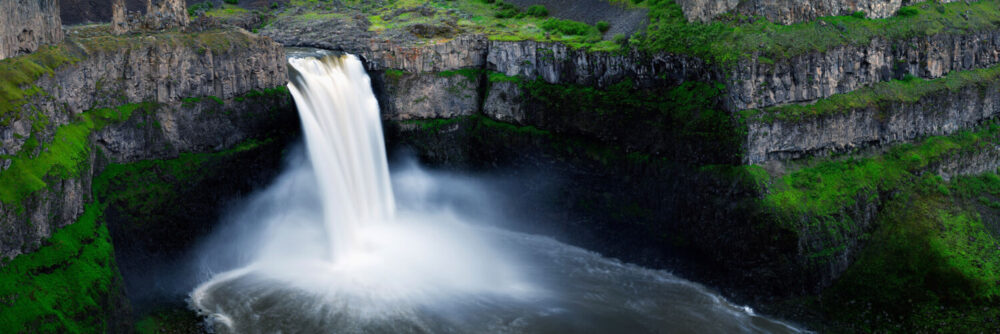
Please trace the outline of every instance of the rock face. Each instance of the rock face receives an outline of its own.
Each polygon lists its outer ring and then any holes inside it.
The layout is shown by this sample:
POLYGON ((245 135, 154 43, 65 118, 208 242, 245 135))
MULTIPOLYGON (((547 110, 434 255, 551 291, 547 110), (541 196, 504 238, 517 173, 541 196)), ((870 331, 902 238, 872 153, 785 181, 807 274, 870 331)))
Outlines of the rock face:
POLYGON ((146 14, 143 25, 148 29, 157 30, 188 26, 189 18, 187 12, 185 0, 147 0, 146 14))
POLYGON ((0 0, 0 41, 0 59, 32 52, 44 44, 58 44, 64 37, 60 16, 59 3, 55 0, 0 0))
MULTIPOLYGON (((118 0, 104 1, 82 0, 58 0, 61 10, 61 18, 64 25, 74 25, 86 23, 91 23, 110 22, 112 18, 112 4, 118 0)), ((126 10, 142 12, 146 9, 146 0, 125 0, 126 10)))
MULTIPOLYGON (((121 124, 110 124, 91 136, 91 147, 100 147, 111 161, 124 163, 144 159, 171 157, 183 152, 203 152, 224 149, 263 131, 268 125, 267 111, 273 107, 241 97, 253 92, 283 86, 287 81, 284 52, 280 45, 240 30, 224 30, 191 35, 164 33, 131 38, 105 36, 73 40, 61 47, 70 49, 81 59, 74 64, 61 67, 51 76, 43 76, 34 84, 46 93, 35 98, 22 108, 23 117, 15 117, 11 126, 0 128, 1 151, 10 154, 19 153, 28 137, 36 138, 43 147, 52 141, 56 129, 76 121, 82 112, 99 107, 112 107, 126 103, 151 102, 154 107, 133 112, 133 118, 121 124), (34 110, 41 110, 48 124, 35 124, 34 110), (199 44, 198 40, 226 40, 224 44, 199 44)), ((79 176, 45 178, 46 187, 29 195, 22 203, 0 203, 0 258, 8 258, 33 250, 55 230, 75 221, 90 198, 90 178, 98 171, 93 159, 96 150, 88 149, 90 156, 79 176)))
POLYGON ((132 25, 129 18, 129 13, 124 0, 113 0, 112 7, 111 30, 113 34, 120 35, 128 32, 133 29, 132 25))
POLYGON ((995 81, 982 86, 967 87, 953 91, 948 89, 926 96, 915 102, 898 102, 875 105, 864 108, 845 110, 836 114, 799 120, 778 120, 768 121, 759 119, 748 122, 747 148, 744 162, 750 164, 760 164, 768 161, 793 159, 910 141, 925 136, 950 134, 963 129, 967 129, 1000 115, 1000 82, 995 81))
MULTIPOLYGON (((871 18, 883 18, 893 16, 901 6, 918 1, 898 0, 814 0, 810 1, 790 0, 751 0, 747 1, 735 0, 677 0, 689 21, 707 22, 721 14, 732 12, 752 17, 762 16, 773 22, 784 24, 789 24, 806 21, 825 16, 850 15, 859 11, 871 18)), ((952 2, 956 0, 942 0, 938 2, 952 2)))
POLYGON ((980 68, 1000 63, 1000 31, 993 30, 964 34, 939 34, 928 37, 897 41, 889 41, 878 37, 864 46, 843 46, 820 53, 813 53, 773 62, 757 59, 743 60, 733 70, 727 85, 729 95, 727 105, 731 111, 766 107, 776 105, 810 101, 852 91, 873 83, 901 78, 908 74, 924 78, 938 78, 952 71, 980 68))
POLYGON ((402 120, 429 118, 450 118, 473 115, 478 112, 480 99, 478 89, 482 84, 482 77, 477 72, 433 74, 429 73, 417 74, 406 72, 390 72, 382 74, 380 81, 375 86, 380 88, 380 102, 382 109, 382 117, 389 119, 402 120))
POLYGON ((703 61, 689 57, 666 54, 646 56, 637 53, 623 54, 616 54, 605 52, 589 52, 582 50, 576 50, 561 44, 545 43, 530 41, 507 42, 503 41, 489 41, 486 55, 487 69, 511 76, 522 76, 528 78, 540 77, 549 83, 577 84, 604 87, 629 79, 641 87, 668 86, 696 78, 711 79, 711 75, 708 67, 703 61))
POLYGON ((481 35, 462 35, 444 42, 427 45, 416 45, 377 38, 365 26, 335 19, 304 26, 295 20, 279 19, 260 32, 287 46, 315 47, 346 52, 358 55, 365 61, 366 68, 371 71, 380 71, 386 69, 396 69, 414 73, 435 72, 463 69, 484 69, 503 73, 512 76, 518 75, 530 78, 541 77, 550 83, 575 83, 602 87, 630 78, 641 86, 669 85, 695 78, 714 78, 713 72, 703 61, 690 57, 662 54, 648 57, 635 53, 621 55, 607 52, 589 52, 573 49, 561 44, 543 43, 531 41, 492 41, 481 35))

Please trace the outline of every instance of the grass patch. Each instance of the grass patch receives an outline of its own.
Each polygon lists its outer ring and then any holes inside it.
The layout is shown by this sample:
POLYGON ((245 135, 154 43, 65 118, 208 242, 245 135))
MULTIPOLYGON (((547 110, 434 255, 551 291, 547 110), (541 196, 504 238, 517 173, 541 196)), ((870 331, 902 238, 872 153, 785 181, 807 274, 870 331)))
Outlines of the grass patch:
POLYGON ((270 140, 248 140, 233 148, 223 151, 211 153, 184 153, 173 159, 148 160, 125 164, 110 163, 100 175, 95 178, 92 185, 94 194, 102 203, 120 208, 121 214, 138 213, 143 215, 129 218, 133 225, 128 228, 139 228, 144 221, 157 221, 157 217, 153 217, 149 214, 163 207, 165 203, 171 203, 177 199, 177 184, 195 184, 207 176, 203 169, 207 162, 258 148, 271 142, 270 140))
POLYGON ((78 57, 62 46, 47 46, 39 48, 36 52, 27 55, 0 60, 0 125, 9 125, 11 118, 16 116, 27 99, 38 94, 45 94, 34 83, 44 75, 53 75, 55 70, 59 67, 79 61, 78 57))
POLYGON ((971 3, 961 2, 942 4, 927 2, 904 7, 899 12, 907 14, 883 19, 869 19, 850 15, 844 16, 826 17, 811 21, 789 25, 780 25, 761 19, 731 16, 709 23, 688 23, 680 7, 674 0, 646 0, 646 5, 649 9, 650 23, 645 32, 632 37, 632 44, 648 52, 671 52, 696 56, 710 62, 730 66, 739 60, 757 54, 773 59, 782 59, 811 52, 823 52, 837 46, 848 45, 868 45, 873 38, 880 37, 898 41, 941 34, 966 34, 986 30, 994 30, 1000 27, 1000 7, 997 0, 985 0, 971 3))
POLYGON ((28 195, 46 187, 48 178, 64 179, 78 176, 87 164, 90 150, 88 137, 92 132, 110 124, 126 120, 138 109, 149 111, 158 106, 152 103, 126 104, 116 108, 106 108, 89 111, 79 115, 74 122, 60 127, 56 130, 52 143, 44 143, 44 149, 36 156, 29 150, 22 150, 12 157, 13 161, 8 169, 0 173, 0 202, 20 207, 21 203, 28 195))
POLYGON ((5 330, 14 333, 91 333, 106 332, 108 324, 104 323, 103 317, 117 272, 108 230, 99 220, 102 214, 100 204, 89 204, 77 222, 57 231, 35 252, 18 256, 0 268, 0 312, 0 320, 5 330))

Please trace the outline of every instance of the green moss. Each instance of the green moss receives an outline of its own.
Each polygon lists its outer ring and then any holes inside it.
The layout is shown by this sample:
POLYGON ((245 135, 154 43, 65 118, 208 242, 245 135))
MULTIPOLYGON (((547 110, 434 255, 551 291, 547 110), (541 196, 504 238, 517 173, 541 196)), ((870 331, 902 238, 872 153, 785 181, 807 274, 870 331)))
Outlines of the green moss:
POLYGON ((88 53, 98 52, 115 53, 125 50, 137 50, 145 48, 161 48, 165 49, 182 48, 193 50, 200 54, 210 52, 214 54, 226 54, 234 52, 240 52, 250 47, 256 37, 252 35, 233 28, 220 28, 194 33, 190 33, 178 31, 167 31, 148 34, 127 34, 118 36, 105 33, 101 33, 90 35, 84 35, 74 39, 88 53))
POLYGON ((37 251, 16 257, 0 268, 0 312, 0 320, 5 330, 14 333, 90 333, 105 332, 108 326, 101 317, 105 312, 117 272, 107 227, 99 222, 102 208, 97 204, 89 204, 77 222, 59 230, 37 251))
POLYGON ((148 160, 125 164, 112 163, 105 167, 104 171, 94 179, 92 184, 94 195, 103 203, 123 209, 122 214, 137 213, 144 215, 140 217, 131 217, 132 228, 141 227, 144 221, 153 221, 157 219, 148 215, 165 204, 176 200, 179 193, 176 189, 176 185, 194 184, 206 176, 203 170, 204 165, 209 161, 252 150, 270 142, 270 140, 248 140, 228 150, 212 153, 184 153, 173 159, 148 160))
POLYGON ((437 73, 437 76, 442 77, 448 78, 453 77, 456 75, 460 75, 467 78, 469 82, 470 81, 476 81, 483 72, 483 70, 477 69, 461 69, 457 70, 443 71, 437 73))
POLYGON ((59 67, 77 62, 79 56, 70 52, 63 46, 49 46, 41 48, 35 52, 27 55, 0 60, 0 125, 7 125, 11 117, 16 117, 16 114, 29 97, 43 93, 34 84, 42 75, 53 75, 55 70, 59 67))
POLYGON ((514 76, 507 76, 506 74, 497 72, 490 72, 487 77, 489 82, 493 83, 498 82, 510 82, 519 83, 523 81, 520 77, 514 76))
POLYGON ((924 175, 916 182, 903 186, 881 212, 877 221, 878 227, 859 259, 824 295, 823 308, 838 322, 853 330, 872 332, 894 331, 915 332, 935 331, 952 332, 977 332, 990 331, 996 327, 989 319, 997 317, 996 307, 1000 305, 1000 245, 996 235, 988 231, 967 197, 982 194, 995 196, 999 178, 996 174, 990 173, 982 176, 962 177, 948 184, 935 175, 924 175))
MULTIPOLYGON (((210 17, 225 18, 229 18, 241 16, 246 15, 251 12, 233 4, 226 3, 218 7, 213 8, 209 2, 208 4, 210 5, 204 8, 209 8, 204 13, 204 15, 210 17)), ((189 13, 194 9, 189 8, 189 13)))
POLYGON ((157 311, 139 320, 136 324, 136 332, 140 334, 186 333, 200 333, 204 331, 201 319, 192 311, 182 307, 176 307, 157 311))
POLYGON ((973 87, 984 87, 997 81, 1000 76, 1000 65, 988 68, 973 70, 952 72, 941 78, 929 80, 912 77, 886 82, 882 82, 847 93, 837 94, 808 105, 790 105, 768 108, 761 111, 755 110, 744 111, 744 115, 770 122, 774 120, 799 120, 840 113, 846 113, 852 110, 867 108, 877 108, 891 104, 899 103, 912 104, 918 102, 928 96, 950 92, 954 92, 973 87))
POLYGON ((932 163, 943 161, 965 151, 978 149, 1000 142, 1000 124, 994 122, 983 126, 974 131, 964 131, 954 135, 930 137, 916 144, 904 144, 894 147, 886 154, 868 158, 825 161, 806 166, 786 174, 777 179, 765 200, 766 204, 784 213, 788 223, 801 223, 800 217, 816 217, 811 221, 818 222, 841 219, 843 208, 852 206, 859 200, 876 196, 880 193, 889 191, 910 181, 932 163))
POLYGON ((432 119, 427 119, 407 120, 399 122, 405 124, 410 124, 419 126, 421 130, 433 132, 438 132, 442 127, 458 123, 463 121, 466 117, 458 117, 454 118, 432 119))
POLYGON ((146 103, 126 105, 116 108, 97 109, 83 113, 72 123, 59 127, 56 131, 52 143, 44 143, 44 150, 36 156, 31 151, 23 150, 13 157, 10 168, 0 173, 0 200, 5 204, 20 205, 21 201, 33 192, 45 188, 49 177, 63 179, 77 176, 89 159, 89 142, 88 137, 92 131, 102 128, 106 125, 128 119, 135 110, 156 108, 156 104, 146 103))

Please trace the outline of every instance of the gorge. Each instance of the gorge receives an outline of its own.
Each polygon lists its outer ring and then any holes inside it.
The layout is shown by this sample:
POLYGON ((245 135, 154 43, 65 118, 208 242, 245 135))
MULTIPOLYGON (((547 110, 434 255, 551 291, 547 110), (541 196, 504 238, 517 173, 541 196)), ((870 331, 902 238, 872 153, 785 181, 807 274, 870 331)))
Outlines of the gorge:
POLYGON ((996 97, 1000 3, 993 1, 637 1, 446 0, 116 1, 126 15, 111 15, 111 7, 78 1, 1 1, 0 39, 0 331, 5 332, 496 332, 991 332, 1000 326, 999 155, 996 97))

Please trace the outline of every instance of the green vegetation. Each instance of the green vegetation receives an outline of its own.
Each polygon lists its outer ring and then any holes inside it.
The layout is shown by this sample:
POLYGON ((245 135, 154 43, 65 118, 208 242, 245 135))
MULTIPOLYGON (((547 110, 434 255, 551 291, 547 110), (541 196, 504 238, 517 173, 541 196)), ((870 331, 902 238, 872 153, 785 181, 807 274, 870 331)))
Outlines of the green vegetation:
POLYGON ((67 64, 72 64, 78 61, 78 57, 62 46, 48 46, 41 48, 37 51, 28 55, 0 60, 0 126, 7 126, 13 117, 17 117, 22 106, 30 97, 44 93, 34 83, 43 75, 53 75, 56 69, 67 64))
POLYGON ((956 2, 947 4, 931 3, 920 3, 900 8, 901 15, 884 19, 867 19, 860 15, 827 17, 808 22, 787 25, 778 25, 763 19, 729 16, 712 23, 688 23, 679 5, 673 0, 647 0, 646 5, 649 9, 650 23, 645 33, 632 37, 633 45, 650 52, 672 52, 696 56, 711 62, 726 65, 734 65, 737 60, 756 54, 772 59, 780 59, 815 51, 821 52, 840 45, 867 45, 873 38, 880 37, 896 41, 903 41, 915 37, 943 34, 964 34, 987 29, 996 29, 1000 23, 1000 7, 996 0, 986 0, 975 2, 956 2))
POLYGON ((211 10, 214 6, 213 2, 205 1, 205 2, 193 4, 188 6, 188 10, 189 16, 194 16, 203 11, 211 10))
POLYGON ((763 110, 748 110, 741 113, 748 118, 758 118, 768 122, 775 120, 792 121, 840 113, 847 113, 853 110, 865 108, 880 108, 897 103, 903 103, 910 104, 915 103, 928 96, 948 92, 955 92, 973 87, 984 89, 995 82, 1000 78, 1000 65, 988 68, 953 72, 941 78, 929 80, 908 76, 903 79, 879 83, 847 93, 837 94, 808 105, 789 105, 767 108, 763 110))
MULTIPOLYGON (((478 33, 483 34, 494 40, 527 40, 560 42, 575 48, 587 48, 597 51, 607 51, 618 50, 621 46, 608 41, 602 41, 601 33, 595 27, 579 22, 552 18, 548 18, 548 10, 542 6, 531 6, 522 10, 511 4, 501 1, 468 0, 460 1, 396 0, 383 5, 364 3, 357 5, 356 9, 369 14, 369 30, 382 33, 411 29, 417 25, 435 27, 438 31, 451 32, 426 38, 422 42, 431 43, 443 40, 457 33, 478 33)), ((301 6, 314 15, 340 14, 338 19, 347 20, 352 19, 342 11, 339 12, 319 4, 303 0, 299 0, 301 6)), ((307 14, 283 14, 303 19, 307 14)))
MULTIPOLYGON (((242 51, 251 46, 253 36, 241 32, 237 29, 229 28, 221 28, 192 33, 180 31, 166 31, 148 34, 129 34, 118 36, 108 33, 106 25, 99 25, 92 29, 97 31, 88 31, 82 28, 73 34, 79 36, 73 39, 89 54, 97 52, 112 53, 122 52, 122 50, 134 50, 160 48, 168 49, 173 48, 186 48, 190 50, 198 50, 199 55, 209 52, 216 54, 225 54, 236 51, 242 51)), ((220 10, 226 12, 229 5, 225 5, 220 10)), ((232 9, 237 11, 243 9, 232 9)))
POLYGON ((597 131, 609 129, 631 129, 632 133, 641 132, 655 137, 652 141, 659 141, 669 137, 679 145, 693 145, 697 147, 706 143, 713 143, 711 148, 695 157, 691 156, 686 158, 703 159, 707 162, 718 163, 733 161, 741 155, 744 125, 734 121, 727 112, 723 111, 717 104, 725 87, 720 84, 710 84, 698 82, 687 82, 675 87, 647 90, 639 89, 629 78, 600 90, 590 86, 566 84, 550 84, 541 79, 527 80, 511 77, 498 73, 489 73, 489 82, 516 82, 534 106, 548 111, 550 117, 557 119, 576 120, 583 118, 593 118, 602 125, 597 131))
POLYGON ((163 309, 144 317, 136 323, 136 332, 140 334, 156 334, 175 333, 180 334, 195 333, 199 333, 204 331, 201 320, 196 313, 184 307, 174 307, 176 308, 163 309))
POLYGON ((983 126, 975 131, 965 131, 949 136, 930 137, 916 144, 897 145, 884 154, 867 158, 850 158, 839 160, 826 160, 804 166, 774 179, 762 203, 773 216, 776 224, 796 233, 828 233, 827 244, 811 250, 809 256, 817 263, 823 264, 844 247, 842 236, 849 233, 859 234, 854 219, 858 219, 853 212, 861 204, 877 202, 882 195, 891 193, 917 180, 926 169, 934 164, 966 153, 980 150, 1000 142, 1000 123, 995 122, 983 126))
POLYGON ((23 149, 10 159, 14 160, 8 169, 0 173, 0 199, 4 204, 20 206, 22 200, 35 191, 45 188, 49 178, 64 179, 77 176, 88 163, 90 150, 88 137, 92 131, 100 129, 109 124, 128 119, 134 111, 141 109, 148 110, 156 108, 156 104, 146 103, 130 104, 115 108, 106 108, 89 111, 79 115, 73 123, 61 126, 56 131, 52 142, 44 144, 45 149, 37 154, 31 150, 23 149))
POLYGON ((866 332, 902 331, 907 332, 987 332, 996 328, 993 322, 1000 319, 1000 246, 996 233, 988 230, 980 217, 996 217, 1000 212, 995 209, 977 210, 977 198, 984 195, 994 199, 1000 194, 1000 177, 993 173, 975 177, 960 177, 948 184, 936 175, 923 175, 894 194, 879 216, 877 229, 857 262, 824 294, 822 307, 845 329, 866 332))
POLYGON ((115 206, 123 214, 137 213, 143 216, 130 217, 129 221, 134 224, 128 228, 141 228, 144 222, 157 220, 153 213, 160 209, 167 208, 165 204, 177 201, 179 196, 178 185, 193 185, 208 176, 204 170, 206 163, 231 156, 238 153, 249 151, 270 143, 271 141, 248 140, 231 149, 213 153, 184 153, 173 159, 146 160, 127 164, 109 164, 100 175, 93 180, 93 193, 103 204, 115 206))
POLYGON ((602 21, 597 22, 595 26, 602 33, 603 33, 607 32, 610 28, 610 23, 602 20, 602 21))
POLYGON ((546 7, 542 5, 533 5, 526 8, 524 12, 527 16, 539 17, 539 18, 548 16, 549 13, 546 7))
POLYGON ((108 331, 103 316, 115 297, 113 289, 118 276, 108 230, 100 221, 102 209, 99 204, 89 204, 77 222, 58 230, 38 251, 20 255, 0 267, 0 321, 6 330, 16 333, 97 333, 108 331))
POLYGON ((541 28, 546 31, 565 35, 580 36, 588 34, 594 28, 585 23, 570 20, 566 20, 554 18, 550 18, 543 22, 542 23, 541 28))
POLYGON ((237 0, 225 0, 225 3, 220 6, 216 8, 211 7, 211 3, 204 13, 205 16, 221 18, 226 18, 240 16, 245 15, 251 12, 236 5, 237 0))

